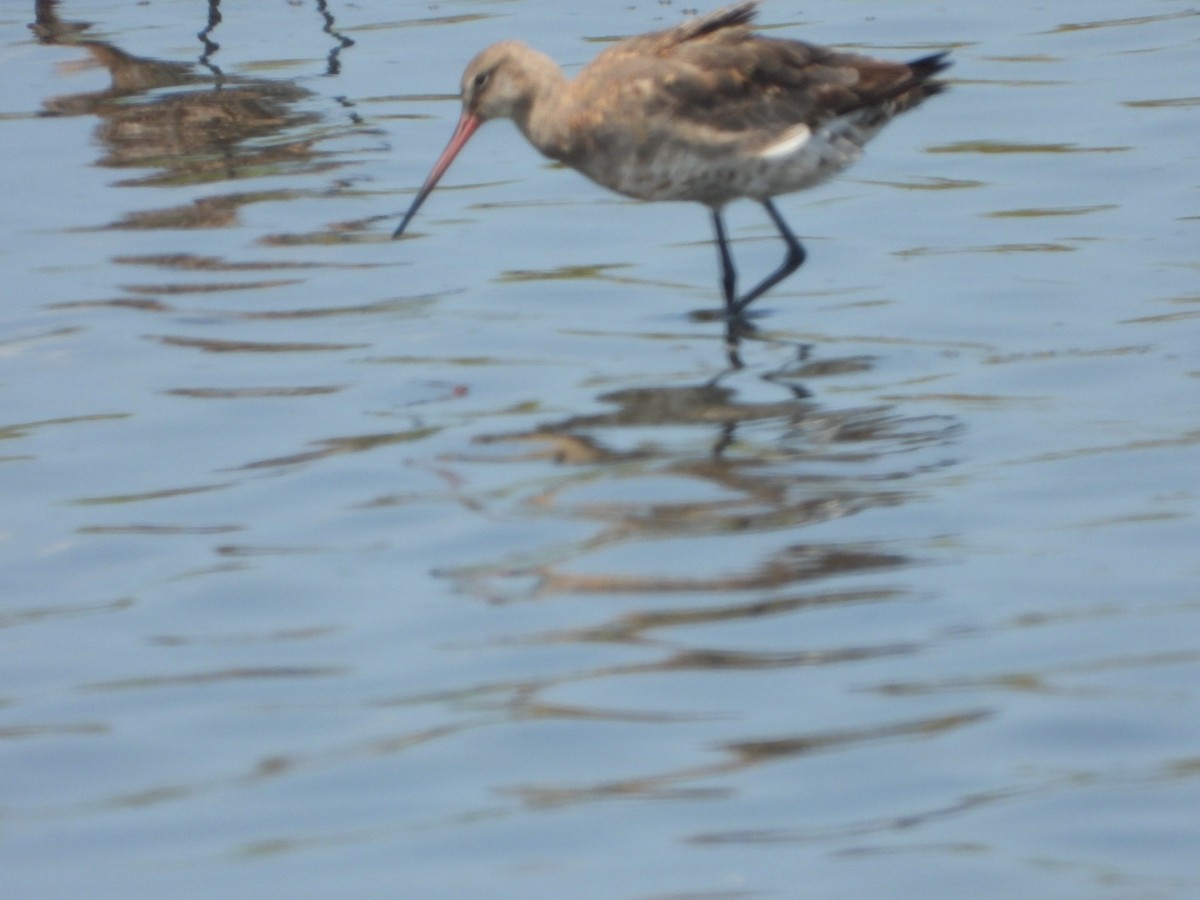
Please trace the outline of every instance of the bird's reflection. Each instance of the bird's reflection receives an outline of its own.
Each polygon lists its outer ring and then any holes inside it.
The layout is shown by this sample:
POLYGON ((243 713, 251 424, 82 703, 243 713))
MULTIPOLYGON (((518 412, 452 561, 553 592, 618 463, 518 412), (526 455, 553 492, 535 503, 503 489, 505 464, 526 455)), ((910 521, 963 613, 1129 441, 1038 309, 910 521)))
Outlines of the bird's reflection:
MULTIPOLYGON (((446 704, 496 715, 494 721, 597 720, 680 728, 738 717, 720 692, 747 682, 792 692, 823 677, 820 672, 922 653, 924 644, 882 629, 822 629, 817 622, 862 621, 861 607, 881 608, 913 599, 899 573, 917 564, 916 542, 873 526, 847 528, 847 521, 922 498, 924 475, 942 471, 959 428, 952 418, 905 416, 897 407, 834 408, 808 382, 868 368, 871 361, 858 357, 813 359, 814 349, 797 347, 794 359, 773 371, 732 370, 700 383, 635 386, 598 395, 606 410, 562 417, 530 428, 481 435, 474 450, 439 460, 449 484, 470 485, 473 466, 526 468, 528 478, 507 477, 498 491, 461 491, 473 512, 510 525, 547 525, 543 544, 525 540, 517 551, 477 549, 472 563, 436 571, 463 596, 493 605, 554 604, 552 611, 505 618, 535 624, 521 631, 480 636, 489 654, 505 656, 504 674, 430 694, 397 691, 387 704, 446 704)), ((695 764, 646 761, 628 778, 532 779, 503 790, 526 808, 623 798, 697 797, 728 773, 814 752, 830 753, 878 741, 905 740, 972 725, 981 711, 871 720, 837 732, 799 719, 783 732, 713 730, 740 735, 723 743, 716 761, 695 764)))
MULTIPOLYGON (((292 173, 330 164, 319 159, 313 137, 281 138, 284 132, 304 133, 302 127, 320 121, 317 113, 300 109, 298 103, 312 94, 290 81, 226 77, 210 58, 219 48, 209 33, 221 19, 215 3, 210 5, 209 27, 203 32, 205 73, 188 63, 135 56, 108 41, 92 39, 90 23, 62 20, 56 0, 38 0, 31 29, 43 44, 78 47, 88 53, 92 63, 107 69, 112 83, 104 90, 49 98, 44 104, 44 115, 63 116, 93 115, 100 120, 96 136, 105 153, 97 162, 106 167, 142 170, 122 183, 128 185, 195 185, 261 177, 274 171, 292 173)), ((128 213, 109 227, 128 228, 198 228, 227 226, 236 220, 238 208, 248 203, 288 197, 281 191, 250 191, 206 197, 184 206, 128 213)))
POLYGON ((811 399, 802 385, 784 382, 778 400, 742 400, 731 386, 712 380, 701 384, 633 387, 603 394, 596 398, 611 409, 549 422, 529 430, 488 434, 476 439, 480 451, 461 455, 460 461, 555 462, 562 472, 529 492, 524 501, 528 512, 596 523, 600 527, 585 540, 549 551, 537 562, 498 561, 447 572, 462 588, 492 600, 548 597, 562 594, 708 592, 777 590, 838 575, 894 568, 907 563, 905 554, 867 542, 820 542, 805 539, 805 530, 815 524, 907 502, 915 494, 905 486, 928 462, 917 464, 913 450, 947 443, 958 430, 954 422, 941 418, 906 419, 889 407, 832 410, 811 399), (626 570, 577 572, 572 564, 612 546, 654 541, 673 548, 664 561, 675 555, 672 573, 626 570), (718 537, 746 544, 747 552, 736 567, 719 569, 690 562, 689 540, 718 537))

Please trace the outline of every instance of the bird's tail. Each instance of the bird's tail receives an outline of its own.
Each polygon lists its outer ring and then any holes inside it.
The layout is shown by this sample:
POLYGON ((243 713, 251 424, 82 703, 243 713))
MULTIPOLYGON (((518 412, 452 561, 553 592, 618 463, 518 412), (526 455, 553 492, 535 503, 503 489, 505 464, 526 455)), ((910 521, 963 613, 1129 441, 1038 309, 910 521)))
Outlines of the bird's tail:
POLYGON ((901 112, 911 108, 927 98, 942 92, 949 86, 943 81, 937 80, 933 77, 953 65, 947 50, 913 60, 907 64, 910 71, 910 77, 899 84, 891 93, 891 98, 896 104, 896 112, 901 112))

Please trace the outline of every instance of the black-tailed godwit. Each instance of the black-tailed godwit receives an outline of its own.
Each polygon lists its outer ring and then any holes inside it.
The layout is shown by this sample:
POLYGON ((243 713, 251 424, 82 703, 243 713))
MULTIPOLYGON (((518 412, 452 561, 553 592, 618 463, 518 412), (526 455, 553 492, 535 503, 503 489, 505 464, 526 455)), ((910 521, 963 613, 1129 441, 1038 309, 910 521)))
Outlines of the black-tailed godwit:
POLYGON ((945 52, 926 56, 905 65, 807 43, 758 35, 750 27, 758 2, 742 2, 665 30, 629 38, 606 49, 569 81, 550 58, 518 41, 502 41, 483 50, 467 66, 461 84, 463 110, 455 131, 392 237, 399 237, 464 145, 484 121, 508 117, 543 155, 569 165, 604 187, 640 200, 699 201, 710 208, 719 255, 726 312, 730 319, 800 266, 806 254, 771 198, 819 184, 857 160, 864 146, 889 120, 945 88, 934 76, 949 65, 945 52), (735 270, 722 214, 725 204, 744 197, 761 203, 786 244, 786 257, 779 267, 743 296, 737 296, 735 270))

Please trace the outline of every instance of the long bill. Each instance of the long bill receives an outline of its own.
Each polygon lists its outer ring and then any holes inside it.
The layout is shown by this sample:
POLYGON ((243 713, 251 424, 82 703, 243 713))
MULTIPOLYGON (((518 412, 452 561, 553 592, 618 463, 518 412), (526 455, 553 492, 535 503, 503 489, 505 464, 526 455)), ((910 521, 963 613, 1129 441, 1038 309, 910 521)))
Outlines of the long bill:
POLYGON ((458 154, 482 122, 477 116, 464 109, 449 142, 416 195, 411 206, 392 235, 393 240, 400 236, 425 200, 432 191, 458 154))

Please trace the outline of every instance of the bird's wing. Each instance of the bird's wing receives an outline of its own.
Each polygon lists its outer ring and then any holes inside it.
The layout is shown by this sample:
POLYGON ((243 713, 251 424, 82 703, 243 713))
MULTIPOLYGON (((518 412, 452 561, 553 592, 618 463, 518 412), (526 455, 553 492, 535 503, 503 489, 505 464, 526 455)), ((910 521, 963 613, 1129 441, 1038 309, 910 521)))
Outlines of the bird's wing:
POLYGON ((839 116, 887 105, 891 114, 916 103, 939 88, 927 79, 946 65, 940 55, 904 65, 797 41, 762 37, 748 27, 758 4, 747 1, 689 21, 674 28, 625 40, 603 52, 591 68, 601 79, 608 72, 624 72, 626 78, 649 79, 654 89, 643 101, 645 114, 666 116, 732 134, 750 132, 781 133, 800 123, 814 129, 839 116))

